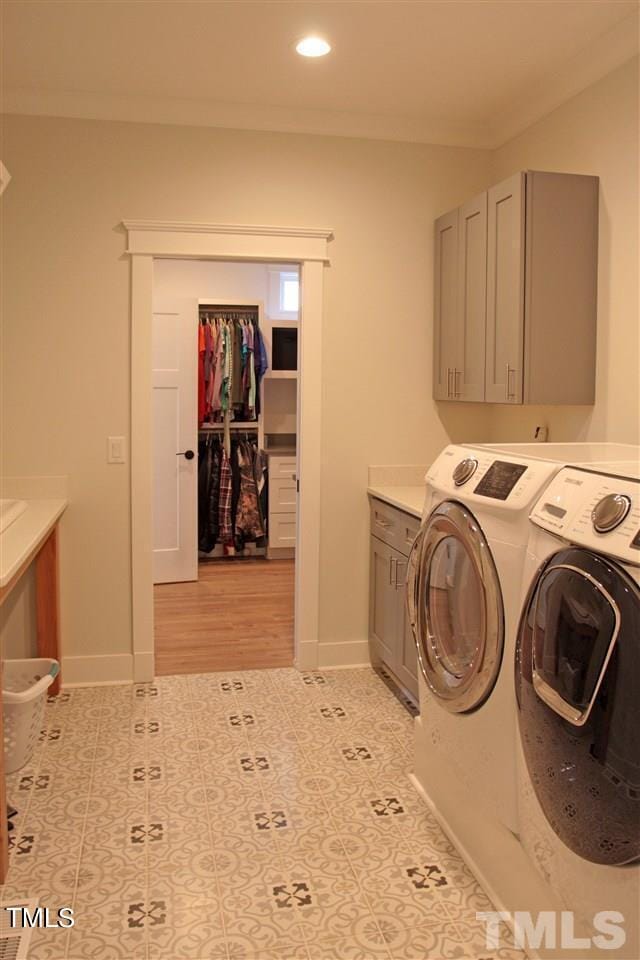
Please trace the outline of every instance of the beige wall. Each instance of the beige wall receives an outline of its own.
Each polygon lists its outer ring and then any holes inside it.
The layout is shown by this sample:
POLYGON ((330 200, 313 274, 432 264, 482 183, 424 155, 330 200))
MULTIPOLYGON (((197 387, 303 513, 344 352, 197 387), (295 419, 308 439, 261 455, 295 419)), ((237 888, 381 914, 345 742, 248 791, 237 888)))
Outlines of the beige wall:
POLYGON ((600 211, 597 370, 596 400, 595 407, 493 407, 490 436, 497 441, 523 440, 531 438, 535 424, 543 422, 549 425, 549 440, 607 440, 640 443, 640 328, 638 302, 638 164, 638 58, 589 88, 494 153, 491 180, 497 181, 520 169, 536 169, 599 175, 600 179, 600 211))
POLYGON ((322 522, 321 639, 332 642, 364 639, 367 629, 367 557, 368 517, 365 493, 368 463, 428 462, 449 439, 482 439, 488 431, 486 409, 434 404, 431 398, 432 223, 436 216, 488 184, 490 156, 481 151, 334 138, 44 118, 10 117, 4 119, 3 160, 14 177, 1 202, 4 233, 3 317, 4 474, 69 475, 71 505, 63 525, 62 560, 64 652, 68 657, 130 652, 131 639, 129 467, 106 464, 106 436, 130 433, 129 267, 120 220, 142 218, 333 227, 330 266, 325 272, 322 522))
POLYGON ((131 637, 129 467, 106 465, 106 436, 129 433, 129 265, 119 224, 124 217, 334 227, 330 266, 325 272, 322 518, 321 641, 363 640, 367 630, 367 507, 364 493, 368 464, 429 462, 448 440, 525 440, 539 421, 548 422, 551 439, 605 439, 638 442, 638 116, 636 60, 599 82, 496 152, 320 137, 11 116, 4 120, 3 160, 14 177, 1 202, 4 239, 3 282, 3 473, 21 475, 69 475, 71 507, 64 521, 62 552, 64 650, 73 656, 130 652, 131 637), (432 229, 434 218, 515 170, 529 167, 599 174, 601 178, 601 207, 597 401, 594 408, 508 408, 434 403, 431 399, 432 229))

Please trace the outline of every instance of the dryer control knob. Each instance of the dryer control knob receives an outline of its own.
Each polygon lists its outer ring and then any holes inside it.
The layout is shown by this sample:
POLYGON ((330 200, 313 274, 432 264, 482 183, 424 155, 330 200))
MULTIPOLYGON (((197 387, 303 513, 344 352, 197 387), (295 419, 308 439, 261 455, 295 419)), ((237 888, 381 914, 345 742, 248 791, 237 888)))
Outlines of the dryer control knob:
POLYGON ((631 498, 623 494, 609 494, 601 499, 596 505, 592 512, 591 517, 594 529, 598 533, 607 533, 612 531, 622 523, 628 514, 631 507, 631 498))
POLYGON ((460 486, 466 483, 473 475, 476 471, 478 466, 478 461, 474 458, 466 458, 458 463, 453 472, 453 479, 456 486, 460 486))

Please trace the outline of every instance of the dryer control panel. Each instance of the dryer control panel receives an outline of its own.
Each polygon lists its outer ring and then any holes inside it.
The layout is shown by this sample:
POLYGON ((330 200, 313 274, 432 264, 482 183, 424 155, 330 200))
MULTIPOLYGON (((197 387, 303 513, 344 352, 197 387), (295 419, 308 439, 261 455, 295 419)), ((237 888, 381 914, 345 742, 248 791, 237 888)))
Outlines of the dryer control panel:
POLYGON ((574 544, 609 555, 624 562, 640 564, 640 480, 623 477, 594 469, 562 468, 535 504, 529 519, 538 526, 574 544))
POLYGON ((432 486, 445 495, 458 499, 464 497, 464 503, 481 505, 486 509, 492 506, 499 510, 510 511, 528 510, 541 489, 551 478, 558 467, 547 462, 522 459, 478 448, 449 445, 441 454, 427 472, 426 479, 432 486))

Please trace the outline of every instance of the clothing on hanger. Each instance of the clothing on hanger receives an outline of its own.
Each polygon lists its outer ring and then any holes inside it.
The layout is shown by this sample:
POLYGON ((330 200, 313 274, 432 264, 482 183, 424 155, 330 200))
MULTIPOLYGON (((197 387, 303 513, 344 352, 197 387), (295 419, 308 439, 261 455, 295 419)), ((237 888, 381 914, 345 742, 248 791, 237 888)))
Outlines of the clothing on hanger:
MULTIPOLYGON (((198 345, 198 416, 200 424, 238 420, 247 421, 256 420, 260 412, 260 385, 268 367, 265 343, 259 328, 255 310, 226 312, 222 311, 201 309, 198 345)), ((230 445, 227 441, 227 455, 230 456, 230 445)))
POLYGON ((239 498, 235 518, 235 533, 236 545, 243 547, 245 542, 255 541, 264 536, 264 529, 260 512, 256 482, 254 472, 254 462, 251 447, 248 442, 241 442, 237 444, 236 451, 239 479, 239 498))
POLYGON ((223 545, 225 557, 244 552, 247 542, 264 546, 266 541, 266 517, 267 459, 256 440, 232 436, 229 455, 226 450, 223 436, 210 434, 199 439, 198 490, 198 544, 200 552, 211 553, 217 544, 223 545))
POLYGON ((226 449, 223 448, 222 453, 220 478, 219 507, 219 538, 226 551, 233 546, 232 492, 232 478, 230 461, 226 449))

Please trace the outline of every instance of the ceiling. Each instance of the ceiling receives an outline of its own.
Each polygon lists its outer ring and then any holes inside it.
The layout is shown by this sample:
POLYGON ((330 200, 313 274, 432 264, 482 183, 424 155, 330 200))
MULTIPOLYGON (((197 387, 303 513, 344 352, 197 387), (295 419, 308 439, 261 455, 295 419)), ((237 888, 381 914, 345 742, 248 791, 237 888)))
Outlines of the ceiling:
POLYGON ((307 132, 494 148, 638 52, 638 0, 460 0, 289 2, 214 2, 203 0, 3 0, 3 107, 6 112, 56 115, 307 132), (320 60, 304 60, 293 51, 299 37, 317 31, 333 44, 332 54, 320 60))

